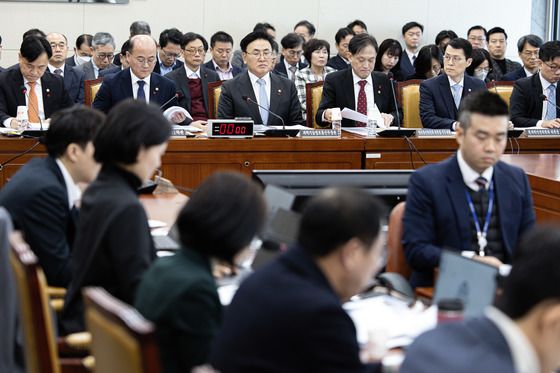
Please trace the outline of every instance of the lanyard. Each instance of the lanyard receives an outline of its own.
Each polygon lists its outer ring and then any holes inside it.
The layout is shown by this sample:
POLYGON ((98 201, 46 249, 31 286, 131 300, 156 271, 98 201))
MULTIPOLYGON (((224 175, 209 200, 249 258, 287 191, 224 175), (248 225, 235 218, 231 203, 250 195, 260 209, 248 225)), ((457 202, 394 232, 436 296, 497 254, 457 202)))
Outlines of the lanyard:
POLYGON ((468 190, 465 190, 466 195, 469 206, 474 222, 477 233, 477 237, 479 249, 479 256, 485 256, 485 249, 487 245, 487 235, 491 216, 493 205, 494 200, 494 196, 493 181, 490 181, 489 192, 489 197, 488 208, 482 231, 480 225, 475 209, 473 202, 468 190))

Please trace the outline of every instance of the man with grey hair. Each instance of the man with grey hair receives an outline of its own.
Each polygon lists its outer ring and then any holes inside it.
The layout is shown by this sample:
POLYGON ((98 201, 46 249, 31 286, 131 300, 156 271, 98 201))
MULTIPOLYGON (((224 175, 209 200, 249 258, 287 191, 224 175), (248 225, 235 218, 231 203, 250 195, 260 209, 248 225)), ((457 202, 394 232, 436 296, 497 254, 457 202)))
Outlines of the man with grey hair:
POLYGON ((134 21, 130 26, 130 38, 131 38, 136 35, 151 35, 151 29, 149 24, 145 21, 134 21))
POLYGON ((115 48, 115 42, 113 37, 111 34, 104 32, 99 32, 94 35, 92 42, 93 55, 90 61, 79 66, 78 69, 81 69, 84 73, 84 79, 87 80, 97 79, 99 76, 99 71, 104 69, 117 67, 111 62, 113 60, 115 48))
POLYGON ((460 148, 455 155, 440 163, 426 166, 415 172, 410 178, 405 209, 403 243, 407 261, 412 268, 411 284, 416 287, 433 286, 433 269, 438 267, 443 248, 454 250, 489 264, 498 266, 511 261, 517 241, 523 232, 534 225, 535 219, 529 183, 524 171, 499 160, 506 146, 508 122, 508 106, 497 94, 486 91, 478 91, 465 98, 459 113, 459 124, 455 135, 460 148))
POLYGON ((522 67, 506 74, 502 77, 502 81, 515 81, 522 78, 529 77, 538 72, 539 68, 538 59, 539 61, 539 51, 544 41, 537 35, 530 34, 522 36, 517 42, 518 54, 523 63, 522 67))

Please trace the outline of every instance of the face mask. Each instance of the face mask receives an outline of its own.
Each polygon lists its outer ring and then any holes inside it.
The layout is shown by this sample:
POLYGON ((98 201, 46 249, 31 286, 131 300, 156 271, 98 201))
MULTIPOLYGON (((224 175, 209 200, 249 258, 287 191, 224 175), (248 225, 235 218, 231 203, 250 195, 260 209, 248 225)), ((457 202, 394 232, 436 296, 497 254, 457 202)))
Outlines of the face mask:
POLYGON ((484 81, 488 74, 487 72, 483 71, 481 72, 476 72, 474 73, 474 77, 479 79, 483 81, 484 81))
POLYGON ((76 56, 77 64, 80 65, 84 64, 90 61, 91 59, 91 57, 89 56, 76 56))

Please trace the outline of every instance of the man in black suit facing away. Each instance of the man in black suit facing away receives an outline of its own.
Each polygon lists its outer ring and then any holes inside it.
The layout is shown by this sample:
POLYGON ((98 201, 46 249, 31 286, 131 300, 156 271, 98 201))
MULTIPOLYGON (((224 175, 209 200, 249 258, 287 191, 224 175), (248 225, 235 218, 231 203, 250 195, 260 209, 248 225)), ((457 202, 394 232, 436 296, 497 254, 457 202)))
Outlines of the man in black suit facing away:
POLYGON ((92 182, 100 169, 93 157, 94 149, 92 141, 94 134, 104 121, 104 114, 81 105, 71 108, 58 111, 54 116, 45 137, 45 144, 48 154, 47 158, 35 158, 22 167, 0 191, 0 205, 5 207, 10 213, 16 228, 23 231, 26 240, 38 258, 49 285, 66 287, 71 277, 69 263, 77 221, 77 206, 81 196, 81 190, 77 184, 92 182))
POLYGON ((303 47, 304 41, 303 37, 295 33, 290 33, 282 38, 281 43, 282 48, 281 51, 281 57, 279 62, 274 69, 274 72, 295 82, 295 75, 297 71, 307 67, 307 63, 302 63, 300 59, 303 53, 303 47))
POLYGON ((18 128, 18 123, 16 119, 18 106, 28 106, 28 118, 31 123, 41 123, 45 124, 56 111, 74 105, 64 86, 64 82, 62 78, 47 72, 48 62, 52 55, 52 50, 48 41, 44 38, 36 36, 29 36, 22 41, 19 54, 19 64, 9 69, 0 75, 0 123, 7 127, 18 128))
POLYGON ((50 44, 53 52, 52 56, 49 60, 49 71, 53 74, 63 77, 65 87, 70 97, 74 103, 83 104, 84 102, 84 75, 83 71, 77 70, 65 63, 68 50, 67 39, 65 35, 58 33, 49 33, 46 38, 50 44))
POLYGON ((218 118, 229 119, 236 117, 251 117, 255 123, 269 125, 304 125, 304 123, 295 85, 293 82, 276 74, 271 74, 272 44, 272 38, 266 33, 257 31, 251 33, 244 37, 240 44, 243 54, 243 58, 248 70, 223 84, 218 109, 218 118), (281 120, 264 109, 257 106, 254 102, 283 118, 281 120))
POLYGON ((160 33, 158 51, 158 61, 154 68, 154 72, 161 75, 165 75, 183 66, 183 62, 177 59, 181 56, 182 51, 181 47, 183 35, 177 28, 165 29, 161 34, 160 33))

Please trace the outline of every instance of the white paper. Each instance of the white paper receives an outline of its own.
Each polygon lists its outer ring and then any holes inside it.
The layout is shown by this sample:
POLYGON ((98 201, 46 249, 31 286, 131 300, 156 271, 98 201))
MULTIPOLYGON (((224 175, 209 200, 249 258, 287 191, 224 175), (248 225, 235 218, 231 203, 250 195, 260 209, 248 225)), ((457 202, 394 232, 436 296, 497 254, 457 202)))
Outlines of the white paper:
POLYGON ((343 118, 355 121, 366 123, 368 119, 367 116, 354 110, 352 110, 348 108, 344 108, 341 112, 343 118))
MULTIPOLYGON (((266 130, 273 129, 283 129, 283 126, 270 126, 258 124, 255 124, 253 128, 255 133, 260 132, 265 132, 266 130)), ((311 128, 306 126, 300 125, 293 125, 289 126, 285 126, 285 129, 302 130, 312 129, 311 128)))
POLYGON ((164 117, 169 120, 171 120, 171 117, 176 113, 182 113, 186 118, 191 120, 193 119, 189 112, 185 109, 183 107, 177 106, 171 106, 163 112, 164 117))
POLYGON ((196 133, 203 132, 205 131, 195 126, 189 125, 184 126, 180 125, 173 125, 173 128, 183 129, 188 131, 192 133, 196 133))

